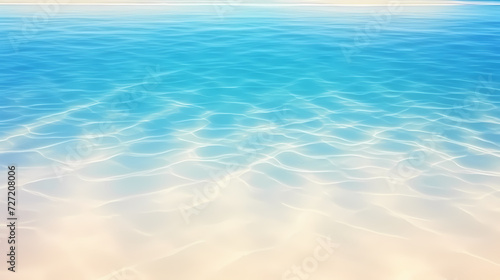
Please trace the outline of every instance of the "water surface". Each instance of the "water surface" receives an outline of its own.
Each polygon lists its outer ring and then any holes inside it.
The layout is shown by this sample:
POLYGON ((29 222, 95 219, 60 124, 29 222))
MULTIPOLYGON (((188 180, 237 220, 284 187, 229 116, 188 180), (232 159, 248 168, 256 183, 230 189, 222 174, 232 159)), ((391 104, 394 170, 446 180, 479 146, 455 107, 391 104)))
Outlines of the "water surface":
POLYGON ((497 279, 500 274, 500 207, 500 101, 498 89, 500 62, 500 7, 490 5, 433 7, 384 6, 372 7, 252 7, 211 5, 200 7, 81 7, 53 6, 25 7, 3 6, 0 15, 0 141, 1 165, 17 164, 22 188, 20 195, 19 272, 15 275, 0 272, 7 279, 218 279, 461 280, 472 279, 497 279), (315 253, 328 238, 338 246, 319 258, 315 253))

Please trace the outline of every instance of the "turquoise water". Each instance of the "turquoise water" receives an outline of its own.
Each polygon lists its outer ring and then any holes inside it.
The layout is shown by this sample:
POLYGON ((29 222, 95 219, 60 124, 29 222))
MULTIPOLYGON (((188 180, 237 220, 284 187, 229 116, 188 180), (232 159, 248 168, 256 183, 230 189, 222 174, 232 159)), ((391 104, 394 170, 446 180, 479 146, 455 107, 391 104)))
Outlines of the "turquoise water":
MULTIPOLYGON (((269 129, 269 142, 258 144, 264 151, 258 157, 267 157, 278 152, 291 153, 282 147, 305 149, 290 158, 314 160, 318 156, 327 160, 325 170, 341 170, 342 158, 357 155, 375 160, 397 155, 401 157, 430 143, 445 163, 451 158, 460 166, 491 172, 498 171, 499 114, 496 72, 500 61, 497 49, 500 44, 498 6, 460 6, 441 8, 381 7, 357 8, 354 13, 340 8, 302 9, 262 8, 258 9, 235 7, 222 16, 214 11, 174 12, 115 16, 62 13, 41 13, 49 18, 36 25, 28 13, 4 15, 1 22, 3 43, 1 50, 2 125, 3 151, 9 159, 25 165, 65 161, 65 149, 57 146, 94 134, 103 139, 86 155, 74 155, 81 159, 118 146, 123 150, 114 155, 136 157, 151 150, 162 153, 178 148, 196 148, 193 152, 210 162, 221 164, 239 159, 237 143, 262 129, 269 129), (147 145, 148 141, 160 141, 163 148, 147 145)), ((295 168, 293 161, 284 160, 283 164, 295 168)), ((385 170, 392 164, 379 162, 385 170)), ((310 163, 311 170, 323 166, 310 163)), ((144 171, 152 167, 145 163, 144 171)))
MULTIPOLYGON (((198 240, 218 240, 216 228, 234 219, 248 222, 253 230, 245 231, 246 226, 228 227, 249 238, 249 247, 232 245, 235 252, 270 246, 281 239, 261 229, 273 224, 279 237, 306 228, 315 233, 332 236, 346 249, 337 257, 338 266, 318 272, 356 280, 369 272, 371 279, 395 279, 367 265, 366 270, 353 272, 348 256, 362 256, 361 263, 380 259, 357 251, 348 236, 352 230, 359 240, 371 240, 373 232, 394 238, 410 238, 403 246, 383 246, 396 259, 413 256, 415 263, 452 252, 468 252, 449 269, 443 264, 430 263, 424 271, 410 265, 384 262, 380 266, 421 276, 407 279, 438 279, 436 275, 483 275, 482 280, 499 273, 500 260, 489 245, 498 236, 500 160, 500 76, 500 6, 467 6, 439 7, 383 7, 348 8, 334 7, 266 8, 232 6, 222 11, 211 6, 197 9, 118 7, 103 11, 96 8, 61 7, 50 12, 18 7, 2 7, 0 14, 0 140, 1 166, 15 163, 22 169, 26 235, 42 241, 51 230, 46 223, 90 213, 107 220, 102 231, 128 236, 116 243, 145 242, 133 229, 139 230, 165 252, 198 240), (405 244, 426 244, 437 236, 446 236, 450 243, 427 255, 405 244), (291 223, 305 209, 321 214, 310 223, 291 223), (215 187, 215 192, 195 197, 209 185, 218 186, 222 182, 233 187, 215 187), (469 265, 471 254, 490 262, 469 265), (147 212, 168 229, 148 223, 147 212), (363 236, 355 234, 360 228, 370 229, 363 236), (33 15, 43 15, 39 21, 33 21, 33 15), (198 207, 200 201, 210 207, 198 207), (166 237, 173 245, 165 246, 166 237)), ((117 245, 116 253, 132 257, 108 268, 96 267, 91 279, 107 274, 121 265, 139 263, 135 268, 148 280, 164 270, 183 279, 201 279, 188 269, 155 263, 139 264, 152 253, 136 253, 137 248, 117 245)), ((202 275, 220 275, 213 279, 234 279, 229 268, 216 272, 200 269, 202 275)), ((262 269, 247 276, 268 280, 281 273, 262 269)), ((86 261, 85 248, 74 248, 68 254, 86 261)), ((284 251, 277 250, 260 258, 274 260, 284 251)), ((207 257, 205 247, 187 254, 207 257)), ((380 240, 369 244, 374 255, 380 240)), ((225 268, 226 258, 217 265, 225 268)), ((69 264, 68 271, 79 271, 69 264)), ((93 225, 95 218, 84 221, 93 225)))

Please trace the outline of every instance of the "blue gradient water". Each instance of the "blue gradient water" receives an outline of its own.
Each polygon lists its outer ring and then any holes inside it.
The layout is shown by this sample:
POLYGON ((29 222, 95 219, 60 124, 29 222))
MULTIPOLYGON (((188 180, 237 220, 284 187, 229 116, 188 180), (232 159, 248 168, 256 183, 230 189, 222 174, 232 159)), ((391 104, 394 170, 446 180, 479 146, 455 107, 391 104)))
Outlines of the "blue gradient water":
MULTIPOLYGON (((499 260, 500 99, 498 89, 500 62, 500 6, 400 7, 341 8, 337 7, 264 8, 231 6, 223 11, 212 6, 196 9, 117 7, 104 11, 93 8, 64 7, 49 13, 33 8, 3 7, 0 16, 0 141, 1 165, 18 164, 23 184, 23 218, 24 253, 55 251, 68 269, 58 271, 53 264, 32 258, 25 263, 41 265, 31 271, 49 279, 100 279, 124 266, 146 279, 164 279, 157 275, 168 274, 183 279, 277 279, 285 279, 288 267, 308 256, 315 245, 305 246, 318 235, 329 236, 342 247, 333 262, 315 271, 317 279, 437 279, 493 279, 500 274, 499 260), (272 260, 276 265, 239 275, 247 266, 260 266, 272 260), (33 23, 33 15, 43 14, 47 18, 33 23), (88 245, 73 245, 76 239, 88 245), (84 230, 98 227, 96 233, 84 230), (64 262, 69 255, 74 261, 64 262)), ((35 279, 26 271, 18 279, 35 279)))

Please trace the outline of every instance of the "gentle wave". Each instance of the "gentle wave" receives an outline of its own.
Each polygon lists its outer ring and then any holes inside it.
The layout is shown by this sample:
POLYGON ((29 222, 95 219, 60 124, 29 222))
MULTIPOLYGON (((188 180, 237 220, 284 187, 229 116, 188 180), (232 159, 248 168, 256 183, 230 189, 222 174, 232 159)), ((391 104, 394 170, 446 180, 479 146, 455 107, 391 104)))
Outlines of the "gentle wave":
MULTIPOLYGON (((30 13, 10 14, 0 17, 0 37, 6 39, 0 47, 0 141, 1 167, 14 162, 19 168, 21 183, 20 270, 15 279, 203 279, 302 279, 295 266, 312 279, 380 280, 495 279, 500 273, 498 246, 500 206, 500 104, 497 72, 500 68, 498 7, 454 7, 427 10, 388 10, 378 7, 344 13, 332 8, 303 10, 241 8, 192 12, 162 11, 145 16, 128 7, 127 16, 56 14, 32 27, 30 13)), ((0 277, 12 276, 1 270, 0 277)))

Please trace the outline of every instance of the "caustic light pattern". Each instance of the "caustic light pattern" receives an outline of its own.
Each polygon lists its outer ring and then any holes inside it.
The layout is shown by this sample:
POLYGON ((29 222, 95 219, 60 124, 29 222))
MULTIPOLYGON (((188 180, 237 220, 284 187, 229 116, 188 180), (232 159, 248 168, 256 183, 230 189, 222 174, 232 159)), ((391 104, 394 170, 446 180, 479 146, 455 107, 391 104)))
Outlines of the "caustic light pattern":
POLYGON ((500 6, 460 6, 433 8, 389 7, 343 8, 251 8, 234 5, 193 11, 153 8, 145 14, 137 7, 120 8, 120 12, 95 13, 48 9, 45 20, 33 21, 32 14, 10 7, 0 12, 0 116, 0 163, 6 174, 8 165, 16 164, 19 179, 18 272, 13 274, 2 268, 0 278, 30 280, 223 279, 453 280, 495 280, 500 274, 500 101, 498 89, 500 62, 500 6))

